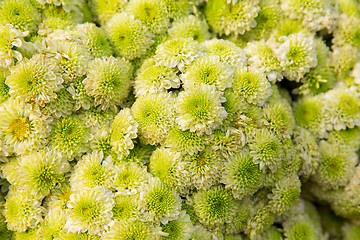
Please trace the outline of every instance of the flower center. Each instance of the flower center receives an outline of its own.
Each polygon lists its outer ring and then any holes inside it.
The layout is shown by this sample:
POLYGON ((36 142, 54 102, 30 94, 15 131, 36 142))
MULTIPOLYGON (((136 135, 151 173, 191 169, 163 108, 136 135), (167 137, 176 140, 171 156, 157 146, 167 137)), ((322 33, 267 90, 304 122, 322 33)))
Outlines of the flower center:
POLYGON ((24 118, 21 118, 16 120, 9 125, 9 129, 13 132, 13 134, 17 139, 18 140, 22 141, 23 140, 27 137, 28 133, 30 130, 30 122, 28 119, 24 118))

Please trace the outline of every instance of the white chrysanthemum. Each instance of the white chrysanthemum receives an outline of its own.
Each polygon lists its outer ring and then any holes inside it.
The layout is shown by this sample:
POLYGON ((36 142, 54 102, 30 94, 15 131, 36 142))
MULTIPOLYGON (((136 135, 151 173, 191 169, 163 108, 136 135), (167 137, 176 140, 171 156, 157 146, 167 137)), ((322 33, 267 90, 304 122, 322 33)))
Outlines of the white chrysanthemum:
POLYGON ((242 49, 237 46, 236 45, 236 44, 227 40, 219 39, 212 39, 204 42, 202 44, 207 52, 218 55, 219 56, 221 61, 226 63, 235 68, 236 67, 244 67, 246 64, 247 58, 245 54, 242 49))
POLYGON ((29 60, 26 59, 11 69, 11 73, 6 79, 5 83, 10 87, 9 94, 14 97, 19 97, 27 102, 34 102, 38 104, 43 107, 45 104, 55 100, 57 97, 56 91, 57 93, 63 86, 61 85, 63 81, 59 73, 59 69, 53 60, 45 58, 45 56, 41 54, 36 54, 29 60))
POLYGON ((93 188, 97 186, 101 186, 109 189, 112 185, 114 180, 114 176, 115 174, 113 170, 113 165, 108 161, 104 160, 104 156, 102 151, 100 152, 95 151, 90 154, 84 155, 74 168, 74 171, 70 179, 70 183, 73 191, 81 191, 82 188, 93 188))
POLYGON ((218 128, 226 117, 227 113, 220 103, 225 102, 225 98, 223 97, 221 92, 215 90, 215 86, 205 85, 207 84, 202 84, 199 86, 195 86, 184 91, 179 93, 175 106, 178 116, 176 119, 176 122, 179 126, 184 131, 189 129, 191 132, 195 132, 199 135, 205 134, 211 134, 212 131, 218 128))
POLYGON ((5 26, 0 24, 0 40, 1 38, 0 45, 0 67, 4 68, 8 68, 14 65, 15 61, 16 60, 20 62, 23 58, 22 54, 18 51, 17 52, 16 48, 21 48, 23 44, 23 38, 27 36, 29 32, 30 31, 22 32, 16 29, 10 24, 6 24, 5 26))
POLYGON ((154 59, 157 65, 161 66, 165 66, 171 68, 177 67, 182 71, 189 65, 199 56, 202 54, 200 45, 195 41, 191 38, 176 38, 167 41, 163 43, 158 46, 155 54, 154 59))
POLYGON ((151 178, 148 184, 140 194, 140 198, 139 209, 145 220, 150 221, 156 222, 160 221, 162 224, 166 224, 170 221, 177 219, 180 213, 181 207, 181 199, 179 195, 173 190, 167 187, 157 178, 151 178))
POLYGON ((195 85, 201 85, 201 83, 215 86, 218 91, 223 91, 227 88, 231 87, 233 80, 233 70, 230 66, 225 63, 221 62, 221 60, 219 56, 212 54, 206 54, 197 59, 189 66, 184 74, 180 75, 182 81, 185 89, 191 88, 195 85))
POLYGON ((83 82, 85 89, 88 95, 94 97, 94 102, 95 106, 99 106, 100 110, 106 110, 110 108, 115 110, 117 105, 118 106, 123 102, 124 102, 128 95, 130 91, 131 85, 130 77, 131 73, 131 66, 130 62, 123 58, 121 59, 116 58, 112 57, 97 58, 89 63, 88 67, 88 71, 87 78, 84 79, 83 82))
POLYGON ((30 192, 25 189, 21 189, 11 188, 6 198, 5 208, 3 213, 6 219, 8 229, 13 231, 22 232, 26 231, 29 228, 34 228, 42 219, 42 215, 45 210, 44 208, 40 206, 41 202, 36 199, 30 192))
POLYGON ((131 152, 129 150, 134 148, 134 144, 132 140, 137 137, 138 125, 137 123, 131 115, 130 111, 131 110, 127 108, 120 111, 116 116, 112 124, 110 142, 113 151, 114 151, 120 156, 127 155, 131 152))
POLYGON ((312 38, 305 35, 301 33, 295 33, 297 34, 292 34, 287 37, 285 36, 280 37, 279 39, 282 43, 275 51, 279 58, 280 64, 283 69, 283 74, 288 80, 295 81, 299 82, 302 77, 312 68, 316 67, 318 63, 317 58, 316 41, 312 38))
POLYGON ((107 230, 112 216, 112 209, 114 205, 113 194, 109 191, 102 187, 97 186, 93 188, 85 188, 80 191, 77 191, 70 195, 70 199, 67 203, 68 208, 66 212, 67 222, 66 220, 65 228, 70 232, 74 233, 78 233, 87 232, 91 234, 100 234, 107 230))
POLYGON ((0 106, 0 136, 3 140, 3 144, 9 149, 9 152, 14 152, 17 154, 22 154, 43 147, 46 142, 46 137, 48 136, 50 129, 49 125, 50 119, 46 115, 42 115, 38 107, 26 103, 18 99, 10 98, 0 106))
POLYGON ((22 156, 19 162, 19 167, 16 172, 17 172, 19 179, 19 187, 25 188, 29 188, 32 194, 39 199, 49 194, 51 189, 57 185, 65 180, 64 174, 70 171, 70 166, 66 160, 61 158, 57 156, 55 152, 46 149, 37 152, 33 152, 28 155, 22 156))

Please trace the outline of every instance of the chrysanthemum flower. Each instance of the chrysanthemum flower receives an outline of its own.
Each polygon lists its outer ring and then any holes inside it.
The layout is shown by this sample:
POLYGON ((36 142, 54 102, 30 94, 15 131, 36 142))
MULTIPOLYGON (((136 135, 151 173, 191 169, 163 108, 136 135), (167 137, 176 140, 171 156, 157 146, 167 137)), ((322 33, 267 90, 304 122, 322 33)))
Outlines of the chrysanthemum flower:
POLYGON ((202 84, 199 86, 195 86, 188 89, 186 91, 180 92, 177 98, 175 106, 178 116, 176 119, 176 122, 182 130, 190 130, 191 132, 195 132, 199 135, 203 135, 204 133, 209 134, 214 130, 218 128, 222 123, 222 121, 226 118, 227 114, 221 103, 226 101, 225 100, 221 92, 215 90, 215 86, 205 85, 207 84, 202 84))
POLYGON ((213 239, 211 233, 206 230, 202 225, 195 225, 193 229, 191 235, 191 239, 194 240, 211 240, 213 239))
POLYGON ((134 16, 124 12, 115 15, 106 23, 105 30, 107 31, 110 40, 115 48, 115 52, 119 55, 126 58, 130 60, 143 56, 148 48, 154 43, 152 39, 153 35, 143 23, 139 20, 134 18, 134 16))
POLYGON ((71 115, 72 111, 74 108, 74 100, 71 94, 67 91, 66 86, 64 86, 61 90, 56 93, 56 100, 52 101, 48 104, 47 104, 45 108, 45 112, 47 112, 52 116, 55 118, 67 117, 71 115))
POLYGON ((138 202, 139 194, 133 195, 125 195, 118 194, 115 198, 115 204, 112 210, 113 214, 113 219, 119 221, 123 220, 127 220, 136 217, 136 216, 138 212, 138 202))
POLYGON ((74 101, 73 111, 77 111, 82 108, 83 109, 87 110, 91 108, 92 107, 94 103, 94 99, 86 93, 85 87, 82 81, 83 81, 84 77, 82 77, 77 79, 68 86, 66 90, 70 93, 72 98, 74 101))
POLYGON ((198 151, 202 151, 205 147, 204 138, 204 136, 198 136, 195 132, 185 131, 184 131, 180 129, 176 126, 174 126, 169 132, 166 139, 165 145, 169 147, 174 151, 178 151, 183 154, 188 154, 192 155, 198 152, 198 151))
POLYGON ((172 24, 172 26, 168 31, 169 35, 173 38, 186 37, 192 37, 195 41, 202 42, 210 38, 209 27, 206 21, 197 16, 191 15, 188 16, 180 19, 172 24))
POLYGON ((300 215, 300 216, 294 218, 293 220, 289 220, 284 223, 284 235, 290 240, 301 239, 306 240, 319 239, 320 235, 313 222, 309 217, 300 215))
POLYGON ((82 188, 93 188, 97 186, 101 186, 109 189, 113 184, 115 174, 113 170, 113 165, 104 159, 104 155, 103 152, 93 152, 90 154, 84 155, 80 161, 75 165, 74 170, 70 179, 70 183, 73 191, 81 191, 82 188))
POLYGON ((72 193, 71 188, 69 181, 64 181, 55 188, 53 188, 50 194, 45 198, 44 205, 45 206, 50 209, 60 209, 65 210, 67 202, 70 200, 69 198, 72 193))
POLYGON ((89 141, 90 149, 94 151, 103 152, 105 158, 109 156, 113 156, 111 157, 113 158, 117 157, 115 152, 113 150, 112 152, 112 147, 110 143, 110 136, 111 138, 110 132, 111 128, 109 124, 106 124, 91 134, 90 140, 89 141))
POLYGON ((156 65, 163 66, 171 68, 178 67, 178 69, 182 71, 193 62, 196 58, 202 54, 200 45, 195 41, 191 38, 175 38, 167 41, 159 45, 158 45, 154 59, 156 61, 156 65))
POLYGON ((86 151, 87 147, 87 143, 89 139, 89 135, 88 131, 80 120, 80 119, 74 116, 71 116, 66 118, 62 118, 56 121, 52 127, 52 130, 50 136, 50 146, 58 153, 65 157, 69 160, 72 160, 72 158, 76 157, 86 151))
POLYGON ((179 215, 179 217, 175 220, 169 222, 165 225, 162 226, 162 232, 169 234, 167 236, 163 236, 163 239, 175 240, 186 240, 190 238, 190 235, 192 231, 192 223, 188 214, 186 214, 186 211, 182 210, 179 215))
POLYGON ((254 194, 257 190, 261 188, 263 179, 260 169, 259 165, 254 163, 252 157, 247 153, 239 153, 236 155, 231 157, 227 163, 225 163, 225 167, 221 182, 225 184, 225 188, 231 189, 234 197, 240 199, 246 196, 254 194))
POLYGON ((128 2, 127 0, 110 0, 105 2, 102 0, 93 0, 91 5, 91 9, 94 14, 94 15, 100 24, 103 25, 117 13, 122 12, 128 2))
POLYGON ((2 212, 3 212, 3 208, 0 208, 0 234, 1 238, 0 239, 3 240, 13 239, 13 232, 8 229, 7 226, 5 217, 2 212))
POLYGON ((8 229, 14 231, 23 232, 30 228, 34 228, 42 219, 42 215, 45 210, 44 208, 40 206, 41 202, 36 199, 30 192, 24 189, 11 188, 10 192, 8 194, 6 199, 5 208, 3 213, 6 219, 8 229))
POLYGON ((237 68, 234 73, 234 81, 231 89, 234 93, 238 94, 245 99, 248 103, 252 104, 256 104, 262 106, 268 98, 272 93, 271 86, 264 73, 254 68, 237 68))
POLYGON ((135 18, 140 20, 152 33, 156 34, 160 34, 166 31, 170 25, 170 21, 167 12, 166 6, 164 1, 160 0, 132 0, 126 6, 126 11, 130 14, 134 15, 135 18))
MULTIPOLYGON (((161 92, 165 93, 168 89, 175 88, 180 88, 180 80, 176 72, 173 68, 169 68, 165 66, 155 66, 157 65, 146 66, 147 63, 144 64, 139 70, 135 79, 135 88, 134 86, 136 96, 140 96, 144 95, 148 93, 161 93, 161 92)), ((150 61, 154 61, 151 58, 150 61)))
POLYGON ((288 80, 295 81, 299 82, 304 75, 305 74, 311 70, 309 69, 316 67, 318 63, 317 58, 316 43, 312 38, 305 35, 301 33, 295 33, 297 34, 292 34, 287 37, 285 36, 278 38, 282 43, 275 51, 279 58, 280 64, 283 69, 283 74, 288 80))
POLYGON ((206 55, 202 56, 197 59, 187 68, 185 73, 180 76, 181 80, 185 89, 191 88, 196 85, 201 85, 202 83, 215 86, 218 91, 223 91, 227 88, 231 87, 233 80, 233 69, 228 65, 222 62, 221 61, 219 56, 211 54, 206 55))
POLYGON ((8 73, 5 72, 7 71, 0 71, 0 103, 2 103, 6 101, 6 100, 10 98, 9 91, 9 86, 5 83, 8 73))
POLYGON ((205 11, 205 15, 209 25, 211 26, 214 31, 220 35, 228 35, 232 34, 235 36, 241 35, 248 31, 252 28, 256 26, 255 16, 256 17, 260 9, 258 0, 253 1, 247 0, 243 1, 239 1, 233 4, 226 3, 226 0, 209 0, 206 6, 205 11))
POLYGON ((174 123, 174 98, 170 94, 166 93, 162 93, 160 94, 147 94, 137 98, 131 109, 131 113, 136 121, 139 125, 139 138, 143 143, 155 145, 159 143, 163 143, 166 137, 168 131, 170 130, 174 123))
POLYGON ((356 48, 349 45, 348 45, 341 47, 335 47, 335 45, 334 45, 331 57, 331 66, 334 70, 336 75, 336 78, 341 80, 345 80, 348 75, 353 68, 355 64, 358 60, 360 52, 356 48))
POLYGON ((59 208, 50 208, 45 216, 44 220, 40 225, 38 232, 38 236, 42 239, 47 240, 55 239, 60 237, 60 232, 63 231, 66 221, 65 212, 63 209, 59 208))
POLYGON ((14 26, 14 28, 20 31, 24 31, 35 32, 36 29, 41 17, 40 13, 33 7, 30 1, 26 0, 6 0, 1 2, 0 7, 0 24, 10 24, 14 26))
POLYGON ((70 199, 67 203, 66 220, 65 228, 70 232, 74 233, 78 233, 87 232, 91 234, 99 234, 104 232, 108 227, 111 221, 112 213, 112 209, 114 205, 113 194, 109 191, 102 187, 96 187, 92 188, 87 188, 80 191, 75 192, 71 194, 70 199))
POLYGON ((99 28, 94 24, 92 23, 83 23, 85 24, 80 24, 76 26, 75 30, 77 35, 78 33, 81 40, 81 42, 94 58, 97 58, 108 57, 112 55, 113 51, 103 29, 99 28))
POLYGON ((250 154, 253 158, 254 164, 260 164, 260 170, 265 170, 263 169, 269 168, 271 172, 275 173, 281 166, 281 162, 283 161, 284 155, 284 151, 281 143, 277 136, 265 129, 256 131, 255 138, 251 142, 249 146, 250 150, 250 154))
POLYGON ((116 152, 120 157, 123 155, 128 155, 130 149, 133 149, 134 145, 132 139, 137 138, 138 124, 131 115, 130 110, 131 109, 125 108, 116 115, 114 120, 112 124, 111 131, 110 143, 112 147, 112 150, 116 152))
POLYGON ((219 56, 221 61, 228 64, 232 67, 244 67, 246 64, 247 58, 245 54, 242 49, 237 46, 233 43, 229 41, 221 39, 212 39, 204 42, 202 44, 207 52, 218 55, 219 56))
POLYGON ((148 184, 140 194, 140 204, 139 208, 145 220, 149 221, 156 222, 160 221, 162 224, 166 224, 170 221, 176 220, 180 214, 181 206, 181 199, 174 189, 173 190, 167 187, 157 178, 151 178, 148 184))
POLYGON ((245 136, 244 132, 240 129, 231 128, 227 128, 223 130, 225 131, 219 129, 214 131, 213 134, 213 139, 211 140, 209 145, 211 149, 216 150, 214 151, 219 151, 222 156, 226 158, 237 153, 239 149, 241 149, 245 144, 245 136))
POLYGON ((83 82, 85 89, 88 95, 94 97, 94 106, 100 105, 100 110, 106 110, 109 108, 113 109, 120 105, 126 98, 130 91, 131 84, 130 80, 131 70, 131 66, 130 62, 124 59, 119 59, 112 57, 97 58, 89 63, 88 68, 87 78, 84 79, 83 82))
POLYGON ((341 130, 335 131, 330 131, 329 133, 328 142, 337 145, 343 145, 351 149, 356 151, 360 146, 360 129, 359 127, 355 127, 353 128, 349 128, 341 130))
MULTIPOLYGON (((102 128, 107 127, 113 122, 115 115, 116 117, 116 112, 115 112, 111 110, 103 111, 98 108, 93 107, 88 110, 80 111, 78 113, 79 118, 83 121, 86 127, 91 129, 92 134, 97 133, 98 130, 102 128)), ((111 129, 106 129, 109 130, 111 129)))
POLYGON ((159 227, 156 227, 150 223, 140 221, 135 218, 130 219, 117 221, 112 222, 110 229, 107 233, 103 235, 102 240, 126 240, 130 239, 143 240, 159 240, 161 231, 159 227))
POLYGON ((10 152, 14 152, 17 154, 23 154, 43 147, 46 142, 46 138, 48 135, 50 130, 49 123, 50 120, 48 116, 42 115, 38 107, 25 103, 18 99, 11 98, 0 106, 0 135, 5 146, 8 147, 10 152))
POLYGON ((162 0, 166 3, 165 4, 169 18, 175 20, 175 21, 179 19, 189 15, 190 11, 190 6, 189 1, 185 0, 175 0, 177 1, 171 0, 162 0))
POLYGON ((5 83, 10 87, 9 94, 14 97, 19 97, 27 102, 34 102, 42 106, 57 98, 56 92, 58 92, 63 86, 61 85, 63 81, 59 73, 59 70, 54 61, 50 59, 46 59, 44 55, 39 54, 34 56, 29 60, 25 60, 20 63, 15 67, 11 69, 11 74, 7 78, 5 83))

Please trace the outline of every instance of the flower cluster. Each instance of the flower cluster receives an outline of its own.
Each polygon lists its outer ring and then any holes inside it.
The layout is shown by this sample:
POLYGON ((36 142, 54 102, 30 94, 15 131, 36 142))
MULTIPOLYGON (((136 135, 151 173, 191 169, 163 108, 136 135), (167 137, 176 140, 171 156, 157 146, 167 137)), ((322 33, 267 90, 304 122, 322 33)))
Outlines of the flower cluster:
POLYGON ((189 240, 276 239, 297 240, 340 239, 360 239, 360 169, 359 160, 360 138, 360 4, 355 0, 190 0, 1 0, 0 5, 0 239, 59 240, 89 239, 94 240, 189 240))

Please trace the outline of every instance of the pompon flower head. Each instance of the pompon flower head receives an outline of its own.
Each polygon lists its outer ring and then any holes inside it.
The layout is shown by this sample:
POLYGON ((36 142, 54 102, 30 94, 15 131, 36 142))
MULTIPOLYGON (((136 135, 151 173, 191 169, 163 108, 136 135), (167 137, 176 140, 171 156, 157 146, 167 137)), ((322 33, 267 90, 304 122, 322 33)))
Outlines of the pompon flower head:
POLYGON ((216 55, 212 54, 207 54, 200 57, 193 62, 186 70, 184 74, 180 75, 180 77, 183 83, 183 87, 186 89, 191 88, 196 85, 201 85, 202 83, 215 86, 218 91, 223 91, 227 88, 231 87, 233 80, 233 70, 230 66, 225 63, 221 62, 220 57, 216 55))
POLYGON ((177 21, 173 22, 172 26, 168 31, 169 35, 173 38, 186 37, 191 37, 196 41, 200 43, 210 38, 209 27, 206 21, 198 16, 190 15, 187 16, 183 18, 182 18, 177 21))
POLYGON ((186 166, 185 162, 181 161, 181 156, 179 152, 173 152, 168 148, 160 147, 153 152, 150 158, 149 171, 154 177, 158 177, 165 185, 169 187, 177 190, 180 194, 187 192, 190 179, 188 177, 188 171, 186 170, 186 166))
MULTIPOLYGON (((168 89, 175 88, 180 88, 180 80, 176 72, 173 68, 169 68, 165 66, 158 66, 154 65, 146 66, 146 61, 143 66, 139 70, 135 79, 135 95, 138 97, 144 95, 148 93, 165 93, 168 89)), ((149 61, 154 62, 151 58, 149 61)))
POLYGON ((45 198, 44 202, 44 206, 45 206, 50 209, 59 209, 64 210, 66 209, 66 205, 69 200, 70 195, 72 194, 71 187, 69 181, 65 181, 61 183, 57 186, 58 187, 52 189, 51 193, 45 198))
POLYGON ((112 186, 114 179, 115 173, 113 170, 113 165, 104 159, 103 151, 100 152, 94 151, 91 153, 83 156, 81 160, 75 165, 74 170, 70 179, 70 183, 73 191, 80 191, 84 188, 93 188, 97 186, 101 186, 108 189, 112 186))
POLYGON ((38 232, 38 236, 42 239, 47 240, 58 238, 60 237, 60 232, 63 231, 65 223, 66 223, 65 211, 63 209, 57 208, 50 208, 46 214, 44 218, 44 221, 40 224, 38 232))
POLYGON ((30 192, 24 189, 20 189, 12 187, 9 192, 6 198, 5 208, 3 213, 6 219, 8 229, 12 231, 23 232, 29 228, 33 228, 42 220, 42 216, 45 211, 45 209, 39 205, 42 203, 34 197, 30 192))
POLYGON ((341 14, 340 17, 338 21, 337 28, 334 32, 334 38, 332 39, 332 43, 337 47, 348 46, 346 45, 351 46, 359 48, 360 44, 360 40, 359 36, 360 32, 359 23, 360 25, 360 20, 358 17, 354 16, 349 16, 345 14, 341 14))
POLYGON ((255 164, 260 164, 260 170, 265 170, 263 169, 269 168, 272 173, 274 173, 281 167, 281 163, 284 158, 284 151, 281 143, 277 136, 266 129, 258 130, 255 134, 255 138, 251 142, 249 145, 250 151, 250 156, 252 156, 255 164))
POLYGON ((271 83, 275 83, 277 81, 281 81, 283 77, 282 74, 282 68, 275 52, 266 42, 262 41, 257 41, 255 42, 250 42, 244 50, 249 57, 248 61, 252 67, 257 68, 266 74, 267 78, 271 83))
POLYGON ((205 147, 205 143, 204 140, 206 140, 205 136, 198 136, 195 132, 185 131, 184 131, 180 129, 176 126, 174 126, 169 132, 166 138, 165 145, 166 146, 171 148, 172 150, 177 151, 183 154, 188 154, 192 155, 198 152, 198 151, 202 151, 205 147))
POLYGON ((342 186, 346 186, 353 175, 355 170, 355 166, 358 162, 358 156, 352 151, 346 147, 330 144, 322 140, 319 147, 320 157, 319 165, 315 173, 312 178, 316 182, 324 189, 336 189, 342 186))
POLYGON ((287 240, 303 239, 304 240, 318 239, 321 237, 319 232, 315 225, 313 220, 308 217, 309 216, 300 215, 291 220, 285 221, 283 225, 284 227, 284 236, 285 234, 287 240))
POLYGON ((194 240, 211 240, 213 239, 211 233, 206 230, 202 225, 197 225, 195 226, 194 226, 192 231, 191 234, 191 239, 194 240))
POLYGON ((57 153, 71 161, 71 159, 78 156, 87 151, 87 143, 89 139, 89 134, 88 130, 80 120, 78 117, 72 115, 72 116, 66 118, 62 118, 58 120, 53 124, 51 132, 49 137, 50 139, 50 145, 57 153))
POLYGON ((360 148, 360 129, 359 127, 355 127, 353 128, 349 128, 341 130, 336 131, 330 131, 329 133, 328 142, 337 145, 342 145, 347 147, 355 151, 360 148))
POLYGON ((221 124, 222 126, 222 121, 226 118, 227 114, 221 103, 226 101, 224 97, 223 97, 221 92, 215 90, 215 86, 208 85, 202 83, 201 85, 195 86, 187 89, 186 91, 180 92, 176 100, 175 106, 178 117, 176 118, 176 122, 183 131, 188 130, 195 132, 199 135, 207 134, 211 134, 213 130, 217 129, 221 124))
POLYGON ((85 24, 80 24, 75 27, 76 34, 80 34, 79 35, 81 42, 94 58, 97 58, 108 57, 112 55, 113 51, 111 47, 108 39, 105 34, 105 31, 101 28, 97 27, 95 24, 91 23, 83 23, 85 24))
POLYGON ((132 0, 126 6, 126 11, 130 14, 134 15, 135 18, 140 20, 151 32, 155 34, 159 34, 163 33, 168 29, 170 24, 170 20, 168 16, 166 6, 164 1, 160 0, 132 0))
POLYGON ((148 221, 156 222, 160 221, 162 224, 166 224, 170 221, 177 219, 180 213, 181 207, 181 199, 179 195, 173 190, 167 187, 157 178, 151 178, 148 184, 140 194, 140 204, 139 209, 144 219, 148 221))
POLYGON ((57 92, 56 93, 56 100, 49 103, 48 103, 44 109, 46 113, 57 119, 63 117, 67 117, 71 115, 74 108, 75 101, 74 100, 72 96, 67 90, 65 85, 64 87, 57 92))
POLYGON ((72 233, 78 233, 87 232, 91 234, 99 234, 104 232, 107 228, 111 220, 112 214, 112 209, 114 205, 113 194, 109 191, 102 187, 96 187, 92 188, 88 188, 77 191, 70 195, 70 200, 67 202, 66 219, 65 229, 72 233))
POLYGON ((205 15, 209 25, 211 26, 214 31, 220 35, 228 35, 232 34, 236 37, 243 34, 247 31, 256 26, 255 16, 256 17, 260 9, 258 0, 252 1, 249 0, 239 1, 233 4, 226 3, 226 0, 209 0, 206 6, 205 11, 205 15))
POLYGON ((16 29, 10 24, 2 25, 0 23, 0 40, 1 38, 0 45, 0 67, 4 68, 8 68, 14 65, 16 60, 17 61, 21 61, 23 58, 22 54, 18 51, 19 50, 17 49, 22 47, 24 40, 22 39, 30 33, 27 31, 22 32, 16 29))
POLYGON ((144 95, 137 98, 131 109, 131 113, 136 121, 139 125, 139 138, 142 143, 147 144, 155 145, 159 143, 164 143, 167 133, 172 127, 174 123, 174 97, 168 93, 154 94, 148 94, 144 95))
POLYGON ((234 197, 241 200, 244 196, 249 196, 253 194, 257 191, 262 187, 263 175, 261 172, 259 165, 254 163, 252 158, 248 152, 243 153, 239 153, 233 156, 225 163, 225 167, 224 172, 222 176, 221 182, 224 184, 226 189, 231 189, 234 197))
POLYGON ((42 115, 38 107, 33 105, 28 104, 18 99, 9 98, 7 101, 0 105, 0 135, 2 139, 2 143, 7 147, 9 152, 18 154, 22 154, 44 147, 46 142, 46 138, 49 134, 50 130, 49 124, 51 120, 48 116, 42 115))
POLYGON ((70 83, 66 89, 71 95, 71 96, 74 101, 73 111, 77 111, 81 109, 85 109, 86 110, 90 109, 93 105, 94 103, 94 99, 86 93, 85 87, 83 83, 84 77, 83 77, 76 79, 74 82, 70 83))
POLYGON ((295 33, 297 34, 292 34, 287 37, 285 36, 279 38, 279 41, 282 42, 281 44, 275 51, 278 56, 279 62, 280 60, 280 65, 283 69, 283 75, 289 80, 299 82, 303 76, 318 64, 317 57, 316 43, 313 38, 309 37, 304 34, 300 33, 295 33))
POLYGON ((133 195, 125 195, 117 194, 115 197, 115 204, 112 210, 113 214, 113 219, 119 221, 123 220, 127 220, 136 217, 138 214, 138 208, 139 194, 133 195))
POLYGON ((30 60, 25 60, 21 62, 11 69, 11 74, 7 78, 5 83, 10 87, 9 94, 14 97, 19 97, 27 102, 34 102, 42 106, 57 98, 57 93, 63 86, 61 85, 63 81, 59 73, 59 70, 54 61, 50 59, 45 58, 45 56, 41 54, 38 54, 33 56, 30 60))
POLYGON ((91 9, 94 14, 94 15, 97 20, 101 25, 105 25, 105 24, 108 20, 112 18, 112 16, 118 13, 123 11, 125 7, 128 2, 127 0, 110 0, 105 2, 102 0, 94 0, 91 5, 91 9))
POLYGON ((104 124, 103 126, 94 132, 91 133, 91 137, 89 141, 90 149, 94 151, 103 152, 105 158, 109 156, 112 156, 112 158, 117 158, 116 152, 112 151, 112 147, 110 143, 111 131, 111 129, 110 124, 104 124))
POLYGON ((111 131, 110 143, 112 147, 112 150, 116 152, 120 157, 124 155, 128 155, 130 149, 133 149, 134 145, 132 139, 137 138, 138 127, 138 123, 135 121, 130 112, 130 109, 126 108, 120 111, 116 116, 112 124, 111 131))
POLYGON ((235 199, 233 197, 230 191, 221 186, 214 186, 207 190, 201 190, 194 194, 193 204, 195 211, 196 215, 201 223, 209 227, 223 226, 225 223, 229 223, 232 216, 234 215, 237 208, 235 199))
POLYGON ((175 21, 189 15, 191 6, 190 7, 189 1, 185 0, 176 0, 178 1, 170 0, 163 0, 167 9, 167 13, 170 19, 175 20, 175 21))
POLYGON ((145 240, 156 240, 160 239, 162 231, 160 227, 156 227, 152 224, 147 222, 141 221, 135 218, 130 218, 132 219, 122 220, 118 221, 116 220, 111 223, 111 226, 109 231, 103 235, 102 240, 126 240, 130 239, 145 240))
POLYGON ((184 69, 192 63, 195 59, 201 55, 201 46, 195 41, 191 38, 175 38, 167 41, 158 45, 154 58, 156 65, 170 67, 168 68, 173 68, 177 67, 180 71, 184 71, 184 69))
POLYGON ((130 60, 132 60, 138 57, 142 57, 153 43, 153 35, 143 23, 139 20, 134 18, 134 16, 125 12, 123 12, 115 15, 106 23, 105 28, 109 37, 109 38, 115 49, 115 53, 130 60))
POLYGON ((131 63, 123 58, 121 59, 116 58, 110 57, 97 58, 89 63, 88 68, 87 78, 84 79, 83 82, 85 89, 88 95, 94 97, 94 105, 97 106, 99 105, 100 110, 106 110, 109 108, 116 110, 116 106, 118 106, 125 100, 128 95, 130 91, 131 83, 130 77, 131 77, 131 63))
POLYGON ((202 45, 205 49, 205 51, 219 56, 221 61, 228 64, 232 67, 244 67, 246 64, 247 58, 245 54, 242 49, 237 46, 232 42, 226 40, 220 39, 212 39, 203 42, 202 45))
POLYGON ((104 126, 109 127, 109 123, 113 122, 115 115, 116 117, 116 112, 115 112, 111 110, 103 111, 98 108, 93 107, 88 110, 79 111, 78 114, 79 118, 83 121, 86 127, 90 129, 93 134, 97 132, 100 129, 106 127, 104 126))
POLYGON ((239 149, 243 148, 246 142, 245 143, 246 140, 244 132, 240 129, 232 128, 226 128, 223 130, 218 129, 213 132, 213 137, 210 141, 210 144, 208 144, 212 150, 219 151, 219 152, 224 158, 228 158, 228 157, 237 153, 239 149))
POLYGON ((66 160, 61 158, 56 155, 54 151, 49 151, 49 149, 46 149, 35 152, 35 151, 27 155, 22 155, 19 162, 19 167, 16 171, 19 177, 19 187, 24 188, 29 188, 30 193, 34 195, 37 199, 41 199, 45 196, 49 195, 51 189, 65 180, 64 174, 70 171, 70 166, 66 160))
POLYGON ((186 240, 190 238, 190 235, 192 231, 192 223, 188 214, 186 214, 186 211, 182 210, 179 215, 179 217, 175 220, 169 222, 165 225, 161 226, 162 228, 162 232, 169 234, 167 236, 163 236, 163 239, 169 239, 186 240))
POLYGON ((234 81, 232 86, 230 90, 244 98, 248 103, 257 105, 262 106, 272 93, 271 85, 267 79, 265 74, 259 70, 252 68, 246 67, 248 68, 237 68, 234 72, 234 81))
POLYGON ((358 60, 360 53, 356 48, 349 45, 344 46, 340 47, 336 47, 336 45, 333 45, 333 47, 331 57, 331 67, 333 68, 336 75, 336 78, 341 80, 345 80, 348 75, 353 68, 355 64, 358 60))
POLYGON ((36 29, 41 17, 40 13, 34 8, 30 1, 26 0, 3 0, 0 5, 0 24, 10 24, 14 26, 14 28, 20 31, 24 31, 35 32, 36 29))

